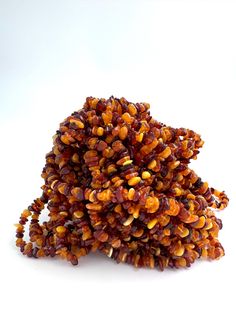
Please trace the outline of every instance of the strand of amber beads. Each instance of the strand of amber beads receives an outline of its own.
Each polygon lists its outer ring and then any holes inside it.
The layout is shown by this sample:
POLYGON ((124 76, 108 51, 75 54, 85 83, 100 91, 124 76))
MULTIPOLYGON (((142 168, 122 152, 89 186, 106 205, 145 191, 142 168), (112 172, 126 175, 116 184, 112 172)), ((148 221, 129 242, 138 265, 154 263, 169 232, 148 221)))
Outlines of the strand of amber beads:
POLYGON ((158 267, 162 270, 166 267, 189 267, 197 258, 217 259, 224 255, 224 250, 218 239, 218 233, 222 226, 221 220, 215 217, 214 209, 222 210, 228 205, 228 199, 224 192, 220 192, 208 186, 189 166, 190 159, 196 159, 203 142, 198 134, 190 129, 169 127, 151 118, 148 103, 129 103, 125 98, 117 99, 111 96, 108 100, 89 97, 81 110, 75 112, 63 121, 55 135, 52 149, 46 156, 46 163, 41 175, 44 180, 42 196, 34 201, 21 215, 16 232, 16 244, 24 255, 31 257, 58 256, 76 265, 80 257, 98 250, 117 261, 132 264, 136 267, 158 267), (39 215, 46 204, 49 211, 48 221, 39 224, 39 215), (29 240, 27 244, 24 239, 25 225, 29 219, 29 240))

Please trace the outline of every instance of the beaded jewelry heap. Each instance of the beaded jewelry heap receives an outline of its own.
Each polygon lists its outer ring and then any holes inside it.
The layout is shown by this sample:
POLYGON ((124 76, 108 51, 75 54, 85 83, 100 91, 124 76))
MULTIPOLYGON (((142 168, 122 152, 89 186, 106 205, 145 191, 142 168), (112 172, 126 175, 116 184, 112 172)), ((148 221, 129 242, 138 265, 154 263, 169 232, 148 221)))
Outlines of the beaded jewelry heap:
POLYGON ((223 209, 228 205, 228 199, 224 192, 220 192, 208 186, 188 165, 191 159, 196 159, 203 142, 198 134, 189 129, 169 127, 151 118, 148 103, 129 103, 125 98, 117 99, 111 96, 108 100, 89 97, 81 110, 77 111, 63 121, 54 138, 53 148, 46 156, 46 164, 41 175, 45 182, 42 187, 42 196, 34 201, 21 215, 17 225, 16 244, 24 255, 31 257, 59 256, 76 265, 80 257, 98 250, 117 261, 132 264, 136 267, 158 267, 162 270, 166 267, 176 268, 190 266, 198 257, 217 259, 224 255, 224 250, 217 238, 222 225, 221 220, 216 217, 213 209, 223 209), (49 211, 49 220, 41 224, 38 219, 46 203, 49 211), (25 225, 30 217, 29 233, 30 243, 23 240, 25 225))

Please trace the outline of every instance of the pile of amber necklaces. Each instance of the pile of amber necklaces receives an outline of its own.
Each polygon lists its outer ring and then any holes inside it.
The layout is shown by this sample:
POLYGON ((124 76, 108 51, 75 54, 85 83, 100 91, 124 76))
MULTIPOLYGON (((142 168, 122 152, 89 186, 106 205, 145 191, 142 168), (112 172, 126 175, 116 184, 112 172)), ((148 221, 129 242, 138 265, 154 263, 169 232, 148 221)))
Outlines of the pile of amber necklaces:
POLYGON ((139 267, 163 268, 168 267, 174 268, 188 267, 198 258, 218 259, 224 255, 224 250, 218 239, 218 233, 222 226, 221 220, 215 217, 214 209, 221 210, 227 206, 228 200, 226 194, 210 187, 189 166, 190 159, 196 159, 203 142, 198 134, 189 129, 169 127, 157 121, 150 115, 148 103, 131 103, 124 98, 118 99, 111 96, 108 100, 88 97, 82 109, 75 112, 63 121, 54 137, 52 150, 46 155, 46 163, 41 175, 44 180, 42 196, 38 198, 26 209, 22 212, 16 232, 16 244, 24 255, 31 257, 58 256, 76 265, 80 257, 98 250, 118 262, 124 262, 139 267), (46 205, 49 212, 48 221, 40 222, 39 215, 46 205), (24 241, 25 225, 29 220, 29 242, 24 241))

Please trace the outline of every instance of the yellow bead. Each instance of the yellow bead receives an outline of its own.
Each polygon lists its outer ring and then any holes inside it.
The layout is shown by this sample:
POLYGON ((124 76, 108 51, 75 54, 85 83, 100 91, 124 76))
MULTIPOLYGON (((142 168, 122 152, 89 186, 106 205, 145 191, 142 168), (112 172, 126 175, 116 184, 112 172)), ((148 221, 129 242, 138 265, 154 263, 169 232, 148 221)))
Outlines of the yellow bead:
POLYGON ((125 226, 129 226, 132 222, 134 219, 134 218, 131 214, 128 219, 122 224, 125 226))
POLYGON ((150 221, 149 221, 147 225, 148 229, 152 229, 156 224, 158 220, 159 219, 155 218, 153 219, 150 221))
POLYGON ((107 124, 111 123, 112 117, 112 112, 108 112, 110 111, 106 112, 107 113, 103 112, 102 114, 102 118, 104 122, 105 125, 109 125, 107 124))
POLYGON ((148 169, 151 169, 155 168, 157 164, 156 160, 152 160, 148 165, 148 169))
POLYGON ((91 203, 87 204, 86 203, 86 208, 90 210, 99 211, 102 209, 102 205, 98 204, 91 203))
POLYGON ((84 213, 83 212, 78 210, 79 211, 75 211, 73 214, 73 216, 77 219, 79 219, 83 217, 84 215, 84 213))
POLYGON ((97 135, 100 136, 102 136, 104 133, 104 129, 102 127, 98 127, 97 131, 97 135))
POLYGON ((174 188, 174 190, 175 196, 179 196, 183 194, 182 193, 181 189, 177 188, 174 188))
POLYGON ((25 218, 26 218, 30 216, 31 216, 31 212, 27 209, 25 209, 22 214, 21 216, 25 218))
POLYGON ((161 158, 165 158, 165 159, 171 155, 171 150, 169 146, 165 148, 158 156, 161 158))
POLYGON ((89 201, 91 202, 95 202, 96 200, 96 196, 95 198, 96 191, 95 190, 93 191, 89 194, 89 201))
POLYGON ((206 219, 206 225, 204 229, 207 230, 211 229, 213 227, 213 223, 212 223, 211 219, 206 219))
POLYGON ((177 259, 176 260, 176 266, 179 267, 186 267, 187 264, 185 258, 181 257, 177 259))
POLYGON ((139 177, 134 177, 128 180, 128 184, 131 186, 134 186, 138 184, 141 180, 141 178, 139 177))
POLYGON ((97 194, 97 196, 98 200, 105 202, 110 201, 112 194, 111 190, 107 189, 97 194))
POLYGON ((123 140, 127 137, 128 133, 128 128, 125 126, 123 126, 119 131, 119 136, 121 140, 123 140))
POLYGON ((196 229, 200 229, 204 227, 205 226, 205 222, 206 220, 204 216, 201 216, 198 221, 193 224, 192 226, 196 229))
POLYGON ((174 255, 176 256, 180 256, 179 257, 183 255, 185 250, 186 249, 182 246, 178 248, 174 251, 174 255))
POLYGON ((124 112, 126 113, 122 114, 122 118, 127 124, 131 124, 133 120, 133 119, 128 112, 124 112))
POLYGON ((69 145, 70 143, 70 141, 67 135, 63 134, 60 139, 61 139, 61 140, 64 144, 69 145))
POLYGON ((74 119, 70 119, 70 123, 74 123, 78 128, 83 129, 84 127, 84 123, 79 120, 74 119))
POLYGON ((140 209, 139 207, 136 207, 133 213, 134 218, 138 219, 137 218, 139 217, 139 213, 140 209))
POLYGON ((173 169, 177 168, 180 164, 180 161, 173 161, 168 163, 169 169, 173 170, 173 169))
POLYGON ((140 134, 136 135, 136 137, 135 137, 137 141, 138 142, 142 142, 144 134, 145 133, 138 133, 140 134))
POLYGON ((129 165, 133 163, 133 160, 129 160, 125 161, 122 165, 124 166, 129 165))
POLYGON ((128 200, 133 200, 135 192, 136 191, 132 188, 130 188, 128 192, 128 200))
POLYGON ((135 106, 133 105, 135 104, 129 104, 128 107, 129 112, 131 116, 135 116, 137 114, 137 110, 135 106))
POLYGON ((143 172, 142 173, 142 179, 145 179, 143 180, 150 178, 151 176, 150 172, 146 171, 145 171, 143 172))
POLYGON ((60 234, 63 233, 65 233, 67 229, 63 226, 60 226, 56 227, 56 232, 60 234))

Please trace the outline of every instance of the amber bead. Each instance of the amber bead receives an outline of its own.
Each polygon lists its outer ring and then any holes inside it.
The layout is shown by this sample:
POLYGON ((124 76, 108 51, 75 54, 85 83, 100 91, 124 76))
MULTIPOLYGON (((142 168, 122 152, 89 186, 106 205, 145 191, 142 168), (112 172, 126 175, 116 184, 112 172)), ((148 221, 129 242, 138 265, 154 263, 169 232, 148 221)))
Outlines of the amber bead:
POLYGON ((124 126, 120 128, 119 135, 120 139, 123 140, 127 137, 128 133, 128 129, 127 126, 124 126))
POLYGON ((143 180, 148 179, 152 176, 151 175, 150 172, 146 171, 142 172, 142 179, 145 179, 143 180))
POLYGON ((129 179, 128 183, 130 186, 134 186, 138 184, 141 180, 141 178, 136 176, 137 177, 134 177, 130 179, 129 179))
POLYGON ((151 213, 155 213, 158 209, 160 204, 159 199, 157 197, 153 197, 149 196, 146 199, 145 207, 147 210, 147 212, 151 213))

